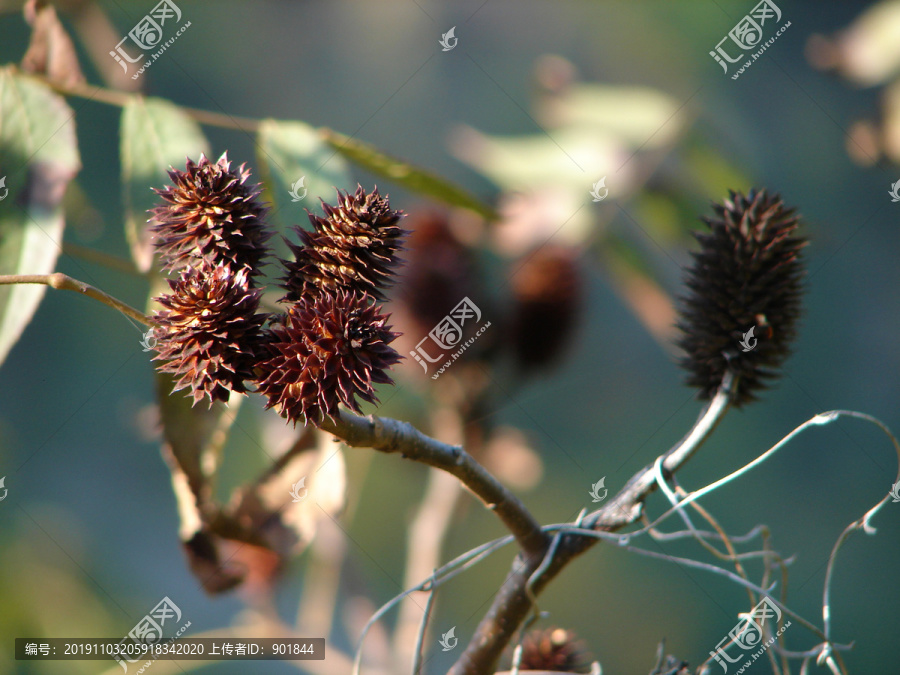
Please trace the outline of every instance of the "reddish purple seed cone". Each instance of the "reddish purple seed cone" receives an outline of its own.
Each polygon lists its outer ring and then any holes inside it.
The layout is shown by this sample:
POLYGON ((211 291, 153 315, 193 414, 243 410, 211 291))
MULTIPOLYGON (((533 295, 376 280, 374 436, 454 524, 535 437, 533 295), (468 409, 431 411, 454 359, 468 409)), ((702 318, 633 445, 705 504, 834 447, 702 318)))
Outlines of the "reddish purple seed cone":
POLYGON ((334 291, 326 287, 313 301, 301 301, 294 304, 279 324, 270 330, 267 340, 268 357, 258 364, 258 391, 268 398, 267 407, 274 408, 289 421, 318 424, 327 416, 335 420, 341 404, 360 413, 358 400, 377 402, 374 385, 378 383, 394 383, 385 371, 400 361, 400 357, 390 344, 397 336, 386 323, 389 317, 364 294, 342 290, 334 291))
POLYGON ((225 153, 215 164, 202 154, 197 164, 188 158, 185 171, 173 169, 168 172, 173 185, 155 190, 164 203, 151 211, 154 222, 152 228, 165 270, 177 270, 204 260, 214 266, 225 264, 236 270, 245 269, 250 279, 260 273, 260 265, 268 253, 266 242, 271 235, 264 222, 267 210, 259 200, 260 186, 247 183, 251 173, 243 166, 233 171, 225 153))
POLYGON ((184 270, 178 280, 169 280, 172 292, 155 299, 165 308, 154 315, 158 325, 154 332, 158 354, 154 360, 161 361, 158 371, 173 374, 176 380, 174 391, 190 388, 195 403, 205 397, 211 401, 227 401, 231 391, 246 393, 245 381, 253 378, 252 368, 258 356, 260 331, 267 315, 257 313, 261 291, 250 288, 246 269, 235 272, 225 265, 213 266, 203 261, 198 267, 184 270))
POLYGON ((338 201, 336 207, 323 203, 325 218, 309 215, 313 231, 294 228, 301 240, 300 246, 288 242, 296 260, 283 263, 286 273, 282 285, 287 292, 283 300, 290 302, 316 297, 322 289, 343 289, 369 295, 374 300, 384 300, 383 292, 392 282, 395 269, 401 262, 398 257, 406 231, 398 225, 404 212, 391 209, 387 197, 382 197, 377 189, 368 194, 359 186, 354 194, 337 191, 338 201))

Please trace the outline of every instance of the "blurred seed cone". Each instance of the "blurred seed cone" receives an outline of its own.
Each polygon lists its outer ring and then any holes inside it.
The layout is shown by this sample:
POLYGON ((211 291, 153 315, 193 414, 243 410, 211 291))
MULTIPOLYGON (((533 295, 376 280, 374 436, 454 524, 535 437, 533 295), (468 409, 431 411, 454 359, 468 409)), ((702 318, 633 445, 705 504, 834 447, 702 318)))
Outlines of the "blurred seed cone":
POLYGON ((272 234, 267 231, 264 220, 267 210, 259 201, 260 186, 246 184, 250 174, 243 164, 233 172, 226 152, 215 164, 202 154, 197 164, 188 158, 185 172, 173 168, 168 172, 173 185, 155 190, 165 203, 151 211, 155 223, 152 228, 165 270, 175 270, 205 261, 214 266, 227 265, 236 271, 245 269, 249 279, 260 274, 260 264, 268 253, 266 242, 272 234))
POLYGON ((214 266, 204 260, 199 266, 185 269, 178 280, 168 280, 172 292, 155 299, 165 308, 154 315, 158 325, 155 331, 158 355, 153 359, 163 362, 157 370, 175 375, 176 383, 173 392, 190 387, 195 404, 205 396, 212 401, 227 401, 231 391, 242 393, 246 391, 244 381, 253 378, 252 369, 257 357, 260 331, 267 315, 258 313, 261 290, 250 289, 247 270, 234 271, 226 265, 214 266))
POLYGON ((687 274, 686 283, 691 292, 685 297, 678 327, 684 334, 679 343, 686 355, 681 364, 689 371, 688 384, 700 388, 701 398, 710 398, 716 391, 728 369, 740 376, 733 402, 738 406, 756 399, 755 392, 768 386, 763 381, 777 376, 777 371, 789 354, 801 308, 802 278, 805 273, 800 254, 806 239, 793 235, 800 222, 793 209, 786 209, 779 195, 753 189, 747 195, 731 192, 729 200, 713 205, 714 217, 703 219, 711 232, 695 234, 701 249, 693 254, 694 262, 687 274))
POLYGON ((407 262, 398 283, 396 299, 403 307, 403 313, 413 325, 403 329, 405 333, 425 335, 445 317, 447 313, 465 297, 474 297, 479 287, 477 262, 471 248, 459 240, 452 230, 446 214, 434 211, 421 211, 410 215, 410 235, 407 245, 407 262))
POLYGON ((583 642, 578 640, 574 632, 558 628, 551 628, 542 630, 534 630, 527 634, 522 644, 523 648, 520 670, 537 670, 576 673, 590 673, 590 657, 583 642))
POLYGON ((287 242, 296 259, 292 262, 283 262, 286 272, 282 285, 287 292, 283 300, 291 302, 315 297, 325 288, 355 291, 377 300, 384 300, 383 292, 391 283, 395 267, 401 262, 397 255, 402 249, 402 238, 407 232, 398 225, 404 212, 392 210, 387 197, 382 197, 376 189, 368 195, 360 185, 354 194, 337 191, 338 203, 334 206, 323 203, 324 218, 309 214, 314 231, 295 228, 301 242, 300 246, 287 242))
POLYGON ((572 247, 545 245, 530 255, 512 279, 513 306, 509 326, 509 342, 516 362, 521 370, 526 371, 545 367, 561 357, 569 343, 574 329, 580 317, 582 306, 583 285, 577 262, 577 253, 572 247))
POLYGON ((360 293, 341 290, 334 291, 327 287, 313 300, 302 300, 291 307, 280 324, 273 327, 267 340, 268 357, 258 363, 258 391, 268 398, 267 408, 274 408, 289 421, 318 424, 326 415, 335 420, 341 403, 357 412, 361 412, 356 398, 377 403, 373 384, 394 382, 385 371, 400 361, 400 357, 390 344, 397 336, 386 323, 389 317, 382 314, 380 306, 373 304, 370 297, 360 293))

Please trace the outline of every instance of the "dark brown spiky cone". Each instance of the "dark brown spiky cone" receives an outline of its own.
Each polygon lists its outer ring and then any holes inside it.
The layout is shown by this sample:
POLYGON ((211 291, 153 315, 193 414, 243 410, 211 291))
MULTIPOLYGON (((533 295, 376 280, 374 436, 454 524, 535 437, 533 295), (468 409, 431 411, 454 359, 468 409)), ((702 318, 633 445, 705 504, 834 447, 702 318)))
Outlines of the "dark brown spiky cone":
POLYGON ((794 210, 785 208, 779 195, 753 189, 747 196, 732 192, 723 205, 713 204, 715 216, 704 220, 711 232, 695 235, 701 246, 687 275, 686 284, 691 292, 685 299, 679 328, 685 333, 679 344, 687 354, 682 363, 690 373, 688 384, 700 388, 702 398, 712 397, 728 369, 740 376, 733 401, 738 406, 755 399, 754 391, 765 388, 765 380, 774 377, 789 353, 801 307, 803 268, 800 255, 806 239, 793 235, 800 222, 794 210), (746 352, 740 343, 752 327, 755 335, 743 344, 753 348, 746 352))
POLYGON ((174 374, 176 381, 174 392, 190 386, 195 404, 206 395, 211 403, 216 400, 227 401, 231 391, 242 393, 246 391, 244 381, 253 379, 252 369, 256 361, 262 325, 266 319, 266 314, 257 314, 261 289, 250 289, 247 271, 243 269, 236 272, 226 265, 213 266, 203 261, 199 266, 184 270, 178 280, 168 280, 173 293, 156 298, 165 309, 156 313, 157 328, 155 332, 158 355, 153 359, 165 362, 157 368, 161 371, 174 374))
POLYGON ((527 256, 526 261, 512 278, 513 305, 508 332, 508 341, 518 366, 523 372, 543 367, 552 363, 562 355, 570 342, 582 308, 582 282, 577 260, 577 251, 570 247, 558 245, 546 245, 527 256))
POLYGON ((267 408, 275 408, 288 421, 319 424, 326 415, 335 420, 341 403, 355 411, 361 412, 356 398, 377 403, 373 384, 394 382, 385 371, 400 361, 400 355, 388 345, 398 336, 386 323, 387 318, 367 295, 341 290, 334 291, 326 287, 313 301, 303 300, 294 304, 284 316, 281 324, 272 328, 267 342, 269 358, 258 362, 258 391, 268 398, 267 408))
POLYGON ((573 673, 586 673, 590 671, 590 656, 587 652, 583 642, 577 639, 574 632, 559 628, 532 631, 524 638, 520 670, 551 671, 573 673))
POLYGON ((391 284, 394 270, 401 262, 397 255, 402 249, 402 238, 408 233, 398 225, 404 212, 391 209, 388 198, 380 195, 377 188, 368 195, 360 185, 354 194, 337 191, 338 203, 333 207, 323 202, 324 218, 309 214, 314 231, 295 228, 302 243, 299 247, 288 242, 295 257, 295 262, 284 262, 286 273, 282 285, 287 292, 283 300, 293 302, 306 298, 314 298, 323 288, 344 289, 367 294, 375 300, 384 300, 383 290, 391 284))
POLYGON ((151 211, 155 223, 152 228, 156 236, 156 245, 161 255, 164 270, 176 270, 204 260, 213 265, 226 264, 234 270, 246 269, 250 279, 260 273, 260 263, 268 253, 266 242, 272 234, 265 227, 264 218, 267 210, 259 200, 260 186, 247 184, 250 174, 243 164, 236 170, 232 170, 226 152, 215 164, 202 154, 197 164, 188 158, 185 171, 170 169, 169 174, 173 184, 164 188, 155 190, 165 203, 151 211))

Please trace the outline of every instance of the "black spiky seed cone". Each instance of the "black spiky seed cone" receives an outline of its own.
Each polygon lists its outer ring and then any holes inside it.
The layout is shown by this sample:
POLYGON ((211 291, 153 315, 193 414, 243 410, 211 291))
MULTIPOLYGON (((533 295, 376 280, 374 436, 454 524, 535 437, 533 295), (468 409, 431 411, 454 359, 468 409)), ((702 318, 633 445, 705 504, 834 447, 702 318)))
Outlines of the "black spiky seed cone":
POLYGON ((529 632, 523 641, 523 646, 520 670, 527 671, 548 671, 570 673, 588 673, 590 669, 590 656, 587 652, 583 642, 577 639, 574 632, 559 628, 541 629, 529 632))
POLYGON ((357 412, 361 409, 356 399, 377 403, 374 387, 376 383, 394 383, 385 371, 401 360, 399 355, 389 344, 400 334, 392 332, 380 307, 364 294, 342 290, 334 291, 327 287, 313 300, 301 300, 292 306, 279 324, 274 325, 267 340, 268 357, 257 364, 258 391, 268 398, 267 408, 274 408, 289 421, 318 424, 327 416, 336 420, 340 403, 357 412))
POLYGON ((168 280, 172 292, 155 299, 165 308, 154 316, 158 325, 154 332, 158 354, 153 360, 161 361, 158 371, 174 374, 176 382, 173 392, 189 387, 195 404, 204 397, 208 397, 211 407, 213 400, 227 401, 231 392, 246 393, 245 381, 254 379, 252 369, 257 359, 260 346, 261 328, 266 319, 266 314, 257 314, 262 290, 250 288, 246 269, 234 271, 226 265, 213 266, 204 260, 196 267, 183 270, 178 280, 168 280))
POLYGON ((243 165, 233 171, 225 153, 215 164, 202 154, 197 164, 188 158, 185 172, 173 168, 168 172, 173 185, 154 191, 163 199, 163 205, 150 210, 155 222, 152 227, 164 270, 176 270, 205 261, 214 266, 227 265, 235 271, 245 269, 250 279, 259 274, 262 261, 268 254, 266 243, 271 235, 264 221, 267 209, 260 201, 261 186, 248 184, 250 173, 243 165))
POLYGON ((733 371, 739 378, 732 402, 738 406, 756 399, 755 393, 767 386, 765 381, 775 377, 789 353, 801 311, 802 279, 805 273, 800 254, 807 240, 794 234, 800 222, 794 209, 786 209, 779 195, 753 189, 747 195, 731 192, 729 200, 713 205, 714 217, 703 219, 711 231, 695 234, 700 246, 685 280, 690 292, 684 299, 679 327, 684 334, 679 343, 686 355, 681 364, 689 371, 688 384, 700 389, 701 398, 709 398, 716 392, 727 370, 733 371), (751 339, 743 338, 752 327, 755 331, 751 339))
POLYGON ((388 198, 380 195, 377 189, 368 194, 359 185, 354 194, 337 191, 337 206, 331 206, 323 202, 324 218, 309 214, 313 231, 294 228, 302 242, 300 246, 287 242, 295 258, 293 262, 283 261, 286 273, 281 286, 287 291, 283 301, 294 302, 306 298, 314 298, 323 288, 340 289, 366 294, 374 300, 385 300, 383 292, 392 282, 395 269, 401 261, 398 257, 406 231, 399 224, 404 212, 391 209, 388 198))

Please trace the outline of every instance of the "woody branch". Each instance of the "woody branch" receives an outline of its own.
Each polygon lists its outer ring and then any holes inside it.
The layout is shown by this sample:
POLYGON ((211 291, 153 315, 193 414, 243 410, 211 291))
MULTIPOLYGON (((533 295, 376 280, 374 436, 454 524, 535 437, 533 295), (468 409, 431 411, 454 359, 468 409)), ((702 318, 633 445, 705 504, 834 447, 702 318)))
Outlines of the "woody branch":
POLYGON ((384 453, 400 453, 402 457, 441 469, 455 476, 491 510, 496 514, 516 539, 527 558, 540 560, 550 541, 538 523, 518 498, 514 495, 460 446, 448 445, 427 436, 408 423, 393 419, 374 416, 364 417, 342 410, 336 422, 326 418, 320 428, 335 435, 352 447, 370 447, 384 453))
MULTIPOLYGON (((533 600, 554 577, 573 559, 596 544, 600 539, 578 534, 563 534, 547 560, 534 556, 527 558, 517 556, 507 577, 494 599, 491 607, 478 626, 465 651, 449 671, 448 675, 480 675, 491 672, 497 661, 519 627, 533 609, 533 600)), ((582 519, 580 528, 598 531, 614 532, 637 521, 647 498, 656 488, 655 461, 637 472, 609 503, 582 519)), ((715 396, 687 435, 661 457, 664 475, 672 475, 686 463, 710 434, 727 411, 734 393, 735 377, 728 372, 715 396)))

